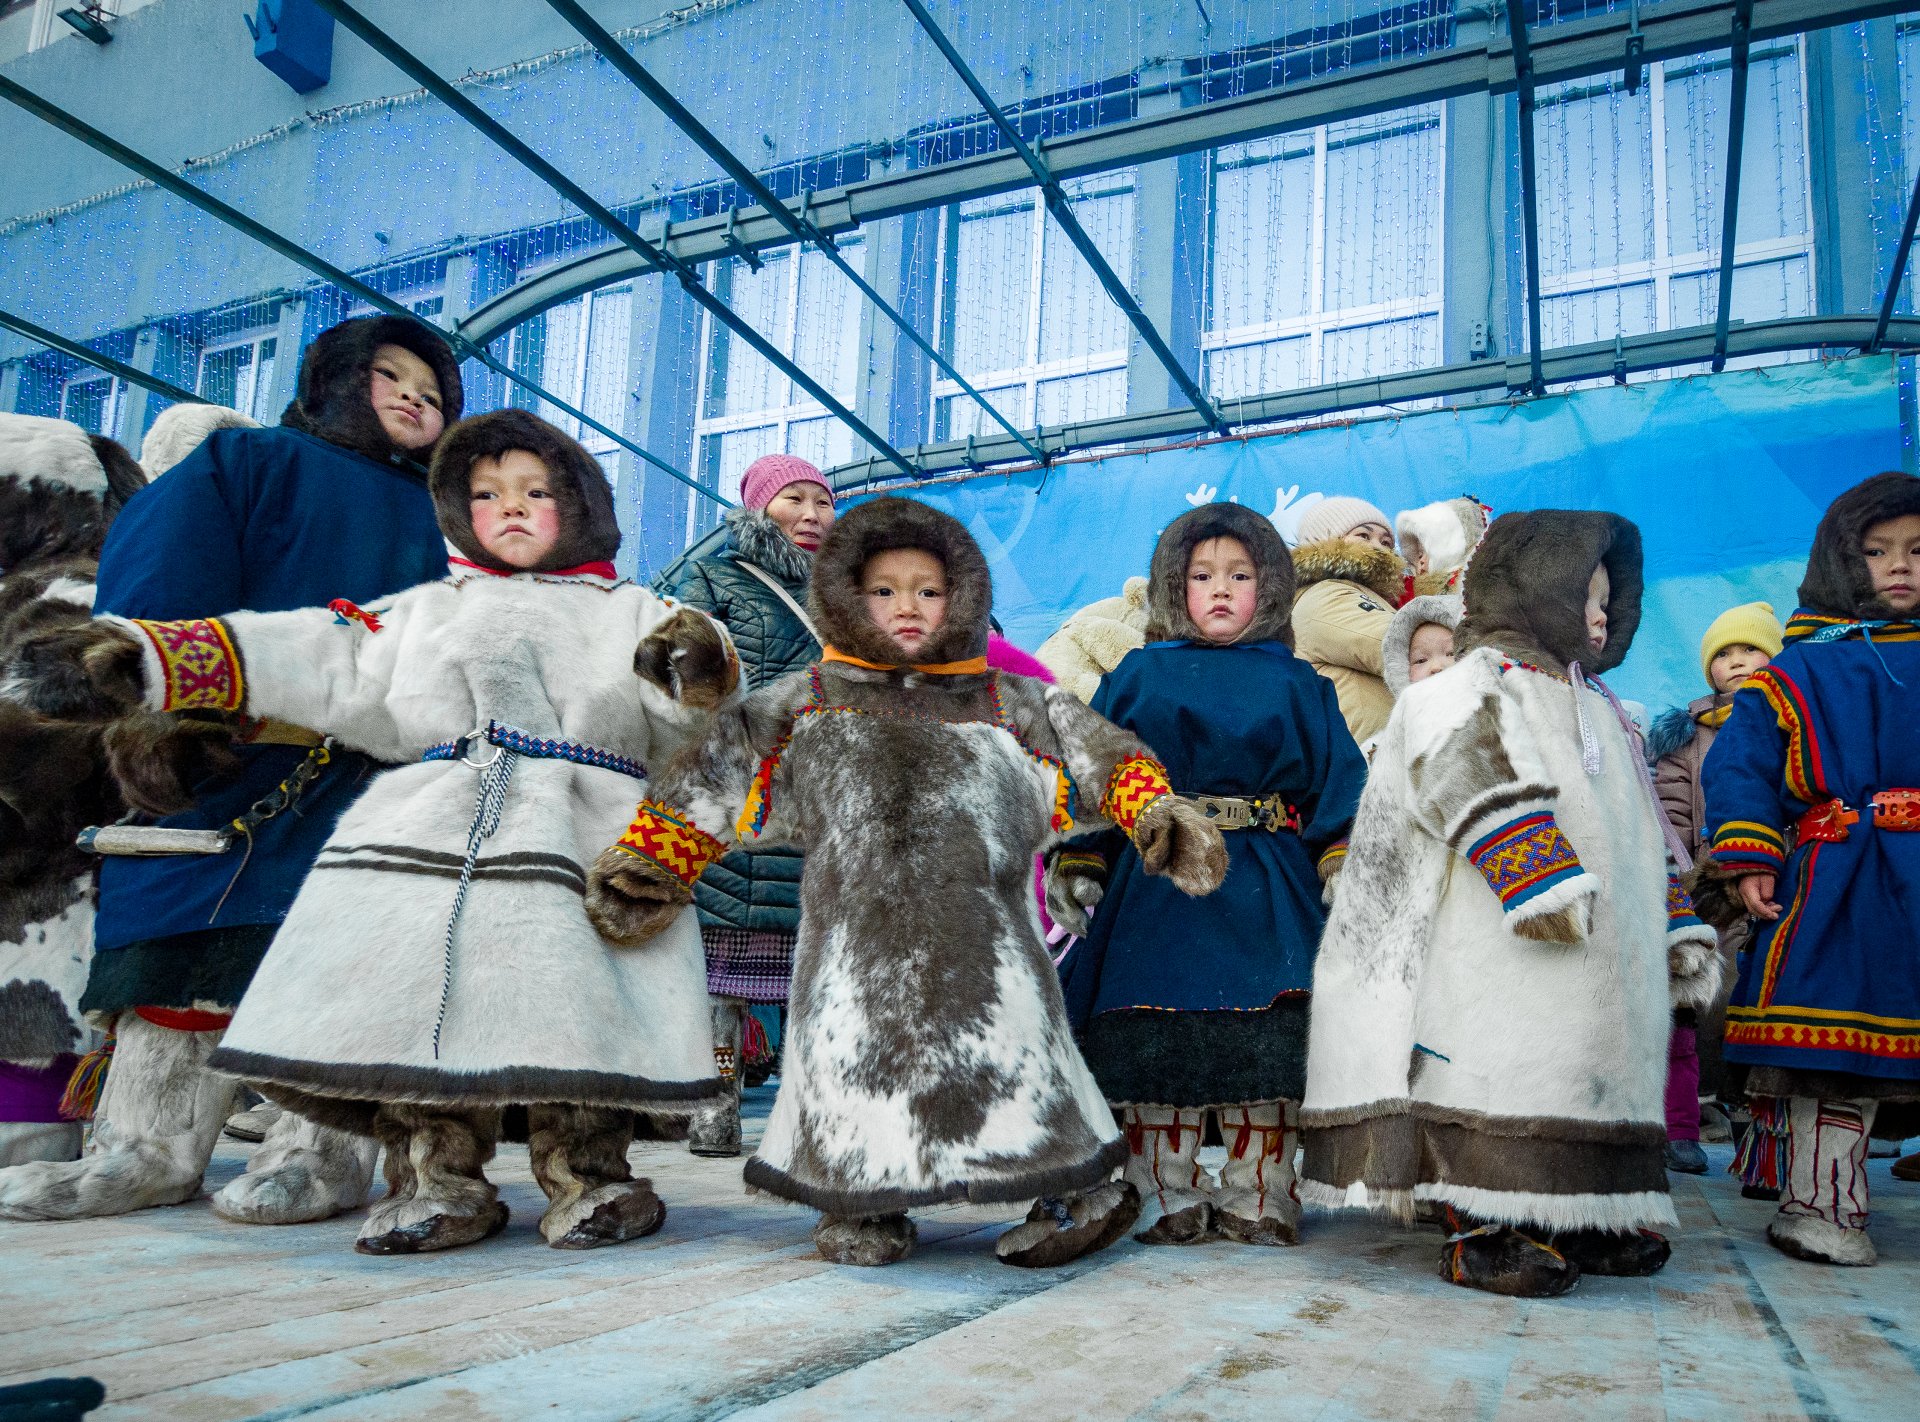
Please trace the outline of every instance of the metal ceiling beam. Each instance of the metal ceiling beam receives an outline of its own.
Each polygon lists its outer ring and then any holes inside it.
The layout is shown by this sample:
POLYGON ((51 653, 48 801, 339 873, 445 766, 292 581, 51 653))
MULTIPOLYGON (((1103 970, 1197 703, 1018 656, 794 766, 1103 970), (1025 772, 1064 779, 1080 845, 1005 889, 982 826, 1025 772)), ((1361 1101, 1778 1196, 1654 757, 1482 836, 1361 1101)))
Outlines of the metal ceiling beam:
POLYGON ((574 0, 547 0, 548 4, 677 127, 725 171, 737 187, 777 221, 795 241, 811 245, 825 257, 945 374, 1037 461, 1045 456, 942 355, 925 337, 854 268, 838 250, 832 237, 820 230, 802 211, 796 214, 766 184, 637 60, 621 43, 574 0))
POLYGON ((1541 349, 1542 333, 1539 255, 1537 174, 1535 163, 1535 84, 1526 22, 1520 0, 1507 0, 1510 40, 1517 92, 1519 157, 1522 204, 1529 370, 1526 388, 1534 395, 1545 394, 1541 349))
POLYGON ((1735 0, 1732 22, 1732 61, 1728 143, 1718 283, 1715 347, 1711 367, 1717 373, 1725 368, 1737 235, 1740 179, 1743 156, 1750 55, 1752 0, 1735 0))
MULTIPOLYGON (((44 98, 0 75, 0 97, 45 121, 162 189, 382 312, 419 322, 419 316, 353 275, 211 195, 44 98)), ((477 360, 512 383, 582 422, 648 463, 726 507, 730 503, 631 440, 529 380, 495 358, 485 345, 459 332, 443 332, 458 355, 477 360)))
POLYGON ((389 62, 420 84, 465 122, 642 258, 675 276, 690 297, 902 471, 910 475, 917 472, 903 454, 706 287, 695 267, 654 245, 461 93, 458 89, 343 0, 315 0, 326 11, 389 62))
MULTIPOLYGON (((1405 402, 1510 392, 1524 387, 1529 376, 1530 358, 1517 356, 1508 361, 1482 360, 1220 402, 1227 421, 1237 428, 1313 418, 1405 402)), ((1618 369, 1637 373, 1708 362, 1714 350, 1715 327, 1699 326, 1546 351, 1542 355, 1545 379, 1556 382, 1612 377, 1618 369)), ((1731 325, 1727 349, 1733 357, 1825 348, 1866 348, 1878 323, 1873 315, 1798 317, 1731 325)), ((1178 407, 1048 428, 1041 438, 1053 458, 1077 449, 1205 435, 1206 431, 1193 410, 1178 407)), ((1013 442, 996 437, 921 446, 914 451, 917 464, 933 475, 981 472, 982 465, 996 465, 995 474, 1028 468, 1013 442)), ((855 490, 891 480, 887 467, 874 459, 839 466, 829 474, 838 490, 855 490)), ((1920 317, 1890 317, 1884 343, 1887 349, 1920 350, 1920 317)))
POLYGON ((179 403, 207 403, 203 397, 117 359, 107 356, 76 341, 70 340, 13 313, 0 309, 0 325, 38 344, 60 352, 117 377, 179 403))
MULTIPOLYGON (((1253 139, 1472 94, 1513 92, 1517 85, 1510 40, 1497 34, 1482 45, 1459 46, 1351 69, 1323 78, 1087 129, 1043 141, 1037 148, 1051 174, 1062 180, 1253 139)), ((822 234, 835 236, 880 219, 1032 186, 1033 176, 1017 152, 1002 150, 922 168, 901 168, 809 196, 805 217, 822 234)), ((630 252, 600 252, 561 265, 476 307, 459 329, 487 341, 520 321, 596 286, 662 269, 630 252)), ((1620 71, 1633 25, 1631 9, 1624 6, 1607 14, 1530 31, 1529 48, 1535 87, 1620 71)), ((1725 47, 1733 0, 1663 0, 1639 10, 1640 59, 1645 64, 1725 47)), ((763 207, 663 226, 656 244, 681 262, 696 263, 732 255, 741 244, 758 252, 796 241, 786 224, 763 207)), ((1753 0, 1751 37, 1754 42, 1913 11, 1916 0, 1753 0)))
POLYGON ((1916 173, 1914 188, 1907 207, 1902 234, 1896 250, 1894 261, 1873 333, 1865 348, 1870 353, 1879 351, 1885 342, 1915 239, 1916 228, 1920 223, 1920 173, 1916 173))
POLYGON ((1050 214, 1184 396, 1213 431, 1223 430, 1225 424, 1216 408, 1178 359, 1079 221, 1058 179, 1027 143, 919 0, 902 1, 1007 143, 1020 158, 1040 190, 1050 214))

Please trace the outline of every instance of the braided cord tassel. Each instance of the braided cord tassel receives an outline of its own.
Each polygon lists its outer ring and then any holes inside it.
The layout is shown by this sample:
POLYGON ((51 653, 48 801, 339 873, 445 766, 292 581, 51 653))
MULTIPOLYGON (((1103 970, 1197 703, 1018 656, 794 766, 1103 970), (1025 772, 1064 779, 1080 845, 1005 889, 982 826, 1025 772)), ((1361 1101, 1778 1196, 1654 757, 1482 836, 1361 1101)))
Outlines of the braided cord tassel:
POLYGON ((470 825, 466 851, 448 920, 443 949, 443 982, 433 1035, 433 1058, 438 1061, 442 1029, 449 1002, 457 926, 482 843, 497 830, 503 811, 507 790, 518 754, 503 747, 496 759, 481 771, 474 819, 470 825))

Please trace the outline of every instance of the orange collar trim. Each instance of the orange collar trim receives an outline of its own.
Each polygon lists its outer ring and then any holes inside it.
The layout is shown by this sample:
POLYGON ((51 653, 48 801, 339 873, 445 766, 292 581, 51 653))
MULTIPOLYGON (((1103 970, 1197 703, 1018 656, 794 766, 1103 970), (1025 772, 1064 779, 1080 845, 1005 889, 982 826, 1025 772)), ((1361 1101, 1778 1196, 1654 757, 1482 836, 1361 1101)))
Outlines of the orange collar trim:
POLYGON ((983 674, 989 669, 985 655, 954 662, 927 664, 888 664, 871 662, 846 654, 829 645, 823 652, 820 661, 841 663, 875 671, 904 671, 922 674, 941 675, 960 675, 983 674))

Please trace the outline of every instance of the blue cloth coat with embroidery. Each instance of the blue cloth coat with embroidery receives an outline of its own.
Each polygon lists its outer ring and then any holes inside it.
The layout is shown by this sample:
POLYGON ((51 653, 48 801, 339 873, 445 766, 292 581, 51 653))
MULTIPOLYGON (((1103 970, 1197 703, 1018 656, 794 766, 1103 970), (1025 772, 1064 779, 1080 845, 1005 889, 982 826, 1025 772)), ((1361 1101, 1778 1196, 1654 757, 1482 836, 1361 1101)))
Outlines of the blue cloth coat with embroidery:
MULTIPOLYGON (((133 496, 110 530, 100 562, 94 611, 152 620, 188 619, 239 610, 269 612, 324 605, 337 598, 363 603, 447 575, 446 552, 422 472, 374 460, 293 428, 219 430, 165 475, 133 496)), ((223 855, 102 859, 95 934, 99 951, 210 929, 280 923, 315 858, 376 763, 356 753, 338 751, 292 810, 274 817, 223 855)), ((195 787, 196 807, 153 823, 191 829, 222 828, 285 779, 308 754, 298 746, 239 747, 240 773, 195 787)))
POLYGON ((1898 622, 1874 630, 1871 644, 1854 625, 1801 613, 1788 624, 1788 646, 1743 686, 1701 769, 1713 859, 1722 867, 1775 872, 1780 919, 1759 925, 1752 952, 1745 954, 1728 1010, 1726 1056, 1741 1063, 1920 1081, 1920 833, 1877 825, 1871 798, 1882 789, 1920 789, 1920 626, 1898 622), (1804 832, 1789 853, 1794 825, 1814 805, 1836 799, 1859 816, 1838 840, 1804 832), (1837 640, 1814 641, 1825 630, 1837 640))
POLYGON ((1114 833, 1089 841, 1108 858, 1109 881, 1086 938, 1070 952, 1060 968, 1068 1011, 1077 1032, 1100 1013, 1131 1008, 1201 1011, 1265 1009, 1283 995, 1308 991, 1324 918, 1317 864, 1324 852, 1347 836, 1365 779, 1366 765, 1341 716, 1335 687, 1278 640, 1225 647, 1180 641, 1152 643, 1127 655, 1102 681, 1092 708, 1143 739, 1162 759, 1176 793, 1281 800, 1299 811, 1300 833, 1252 828, 1225 832, 1230 867, 1221 889, 1204 898, 1188 898, 1167 879, 1147 875, 1133 846, 1114 833))

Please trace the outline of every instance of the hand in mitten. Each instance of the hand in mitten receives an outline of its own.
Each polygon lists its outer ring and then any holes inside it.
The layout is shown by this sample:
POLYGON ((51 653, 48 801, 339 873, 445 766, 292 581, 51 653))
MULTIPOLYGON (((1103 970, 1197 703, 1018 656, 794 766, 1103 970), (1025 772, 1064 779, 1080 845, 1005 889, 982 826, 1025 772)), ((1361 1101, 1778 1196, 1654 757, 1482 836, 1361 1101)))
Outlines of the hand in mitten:
POLYGON ((1691 933, 1684 935, 1677 934, 1669 940, 1668 958, 1671 1005, 1676 1008, 1704 1009, 1713 1005, 1721 985, 1723 961, 1715 939, 1696 925, 1691 933))
POLYGON ((1593 913, 1593 894, 1586 893, 1560 908, 1531 916, 1510 915, 1510 925, 1515 935, 1533 941, 1572 947, 1584 942, 1591 930, 1593 913))
POLYGON ((633 663, 636 673, 685 705, 699 710, 717 706, 736 690, 739 680, 738 660, 729 641, 713 619, 685 607, 675 613, 639 643, 633 663))
POLYGON ((70 720, 105 720, 142 707, 145 689, 141 646, 128 632, 108 621, 96 620, 28 636, 19 643, 4 669, 8 697, 44 716, 70 720))
POLYGON ((1085 936, 1089 927, 1089 912, 1103 899, 1105 883, 1105 864, 1097 855, 1076 851, 1062 851, 1049 857, 1044 880, 1047 913, 1054 923, 1076 936, 1085 936))
POLYGON ((602 852, 588 873, 585 903, 588 916, 603 938, 620 946, 640 946, 666 929, 692 899, 691 891, 679 880, 648 859, 615 846, 602 852))
POLYGON ((233 747, 233 729, 226 720, 143 712, 116 720, 106 728, 103 739, 110 772, 128 806, 152 815, 170 815, 191 808, 195 801, 193 787, 207 780, 236 773, 241 762, 233 747))
POLYGON ((1197 807, 1172 795, 1164 795, 1148 806, 1135 823, 1131 836, 1148 873, 1169 877, 1182 892, 1195 897, 1211 894, 1224 881, 1229 861, 1221 830, 1197 807))

